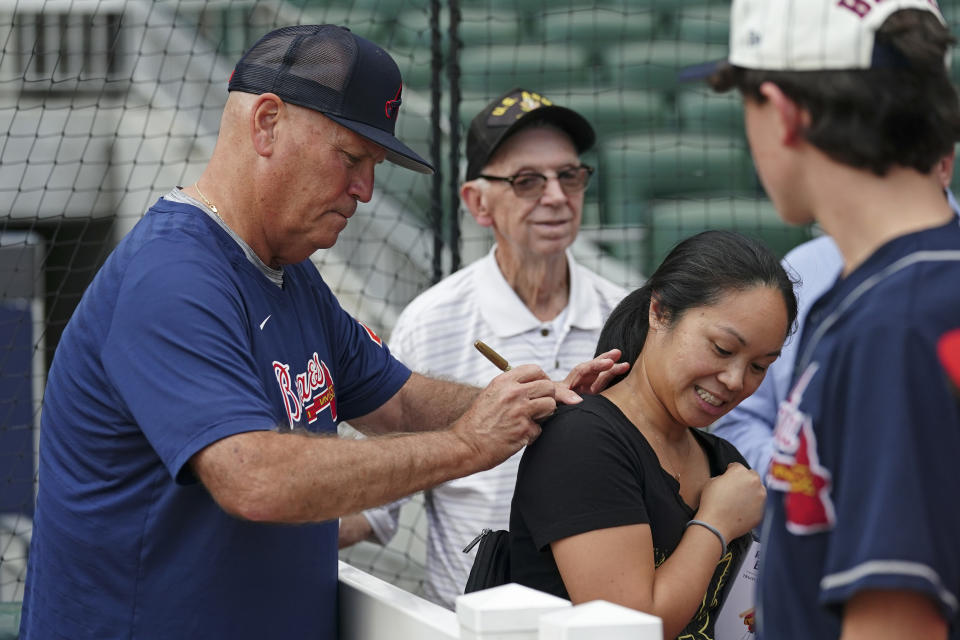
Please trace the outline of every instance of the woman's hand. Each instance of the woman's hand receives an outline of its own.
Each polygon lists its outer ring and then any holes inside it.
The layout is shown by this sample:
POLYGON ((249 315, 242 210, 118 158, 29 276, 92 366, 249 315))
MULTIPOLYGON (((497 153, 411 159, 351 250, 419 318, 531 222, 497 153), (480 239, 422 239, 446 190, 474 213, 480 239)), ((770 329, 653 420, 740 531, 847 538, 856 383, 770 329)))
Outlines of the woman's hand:
POLYGON ((730 463, 722 475, 712 478, 706 484, 702 492, 697 518, 714 526, 722 532, 728 541, 732 540, 746 533, 759 524, 762 518, 766 495, 766 491, 758 474, 739 463, 730 463))
POLYGON ((595 357, 591 360, 577 365, 571 370, 562 383, 557 383, 562 389, 557 395, 557 400, 566 404, 574 404, 579 401, 575 394, 596 394, 606 389, 615 377, 625 374, 630 369, 630 364, 625 362, 618 362, 622 352, 618 349, 613 349, 595 357), (565 390, 573 391, 575 395, 566 395, 561 392, 565 390))

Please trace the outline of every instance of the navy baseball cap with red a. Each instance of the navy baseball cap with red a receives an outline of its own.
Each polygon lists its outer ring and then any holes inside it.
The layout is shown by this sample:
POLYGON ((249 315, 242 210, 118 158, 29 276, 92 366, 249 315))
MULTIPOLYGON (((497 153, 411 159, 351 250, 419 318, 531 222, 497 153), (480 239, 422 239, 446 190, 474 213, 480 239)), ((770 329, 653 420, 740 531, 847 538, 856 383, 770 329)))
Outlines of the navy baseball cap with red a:
POLYGON ((317 111, 385 149, 390 162, 421 173, 433 174, 433 167, 394 136, 401 101, 402 81, 398 66, 386 51, 372 42, 353 33, 347 28, 335 25, 296 25, 277 29, 265 35, 242 56, 230 78, 228 90, 256 94, 273 93, 286 102, 317 111))

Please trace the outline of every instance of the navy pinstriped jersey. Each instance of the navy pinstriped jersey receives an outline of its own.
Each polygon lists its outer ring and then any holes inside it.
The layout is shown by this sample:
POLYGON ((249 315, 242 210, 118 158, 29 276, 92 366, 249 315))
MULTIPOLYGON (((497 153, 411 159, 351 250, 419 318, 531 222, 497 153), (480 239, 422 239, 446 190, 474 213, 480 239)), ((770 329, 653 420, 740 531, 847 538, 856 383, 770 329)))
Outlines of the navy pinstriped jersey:
POLYGON ((960 591, 960 510, 956 507, 960 488, 960 405, 937 358, 936 346, 941 334, 960 326, 960 227, 955 219, 945 226, 899 237, 882 247, 850 275, 840 281, 813 306, 799 348, 792 391, 780 406, 775 436, 775 450, 768 477, 768 505, 763 531, 758 619, 760 638, 778 640, 839 637, 841 605, 864 589, 906 589, 928 595, 952 626, 951 639, 960 639, 957 618, 960 591))

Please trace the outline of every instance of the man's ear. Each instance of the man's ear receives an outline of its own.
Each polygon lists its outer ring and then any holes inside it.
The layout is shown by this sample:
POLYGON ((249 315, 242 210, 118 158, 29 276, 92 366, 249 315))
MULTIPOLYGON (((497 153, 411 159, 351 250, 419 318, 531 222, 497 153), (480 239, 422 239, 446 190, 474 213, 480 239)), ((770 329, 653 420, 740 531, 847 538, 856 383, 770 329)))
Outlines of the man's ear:
POLYGON ((460 193, 461 198, 466 207, 479 226, 485 227, 489 227, 493 225, 493 219, 489 211, 486 191, 483 185, 476 180, 466 182, 461 186, 460 193))
POLYGON ((775 111, 779 132, 778 138, 783 145, 792 146, 804 139, 803 133, 809 127, 811 120, 809 112, 801 107, 784 93, 777 85, 771 82, 763 82, 759 88, 760 93, 771 103, 775 111))
POLYGON ((951 150, 948 154, 941 158, 934 167, 936 175, 942 187, 947 190, 950 186, 954 170, 955 156, 955 151, 951 150))
POLYGON ((277 127, 285 106, 279 97, 271 93, 267 93, 258 96, 252 107, 251 128, 251 135, 254 148, 257 154, 263 156, 272 155, 277 139, 277 127))

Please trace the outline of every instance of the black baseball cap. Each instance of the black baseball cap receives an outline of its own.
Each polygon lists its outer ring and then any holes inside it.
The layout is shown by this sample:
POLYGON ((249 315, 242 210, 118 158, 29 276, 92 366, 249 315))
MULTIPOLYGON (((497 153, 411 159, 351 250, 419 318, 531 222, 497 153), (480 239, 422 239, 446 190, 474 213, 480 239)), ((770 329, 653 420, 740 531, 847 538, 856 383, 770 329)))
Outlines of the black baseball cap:
POLYGON ((468 164, 466 174, 466 180, 476 179, 493 154, 503 141, 522 127, 534 121, 543 121, 551 123, 567 133, 580 153, 589 149, 595 143, 595 132, 587 120, 575 111, 556 105, 550 100, 538 93, 520 88, 514 88, 488 104, 471 122, 467 135, 466 152, 468 164))
POLYGON ((288 26, 271 31, 255 43, 238 62, 229 81, 228 90, 255 94, 274 93, 286 102, 315 110, 385 149, 390 162, 421 173, 431 174, 435 171, 431 165, 394 136, 401 101, 402 81, 398 66, 388 53, 379 46, 341 26, 327 24, 288 26))

